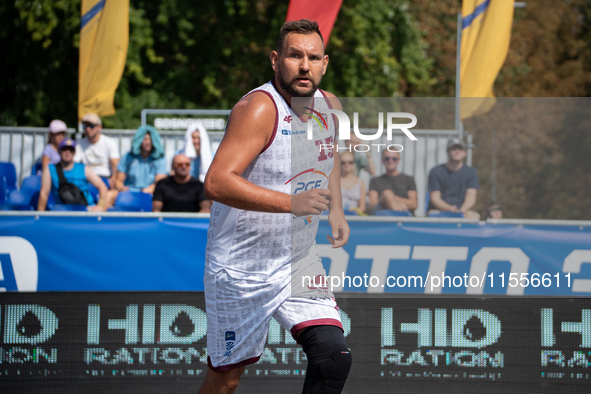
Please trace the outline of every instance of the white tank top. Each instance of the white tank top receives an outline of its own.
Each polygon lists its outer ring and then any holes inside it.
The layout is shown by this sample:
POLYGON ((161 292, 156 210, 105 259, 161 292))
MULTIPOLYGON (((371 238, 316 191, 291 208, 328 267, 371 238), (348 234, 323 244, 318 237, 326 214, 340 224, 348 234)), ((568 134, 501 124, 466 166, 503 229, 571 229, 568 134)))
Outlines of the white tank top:
MULTIPOLYGON (((241 210, 214 201, 211 211, 206 248, 206 267, 216 272, 224 268, 232 277, 265 280, 275 275, 289 275, 291 263, 299 261, 313 251, 320 216, 295 217, 291 215, 241 210)), ((306 124, 293 115, 288 104, 276 89, 272 81, 247 93, 263 92, 271 98, 275 106, 276 118, 272 136, 267 145, 259 155, 247 168, 242 175, 247 181, 264 188, 292 195, 314 188, 328 188, 328 179, 334 164, 333 149, 320 149, 319 144, 334 145, 335 123, 322 110, 330 107, 323 92, 319 90, 314 94, 313 107, 316 119, 308 119, 313 125, 313 140, 307 140, 306 124)))

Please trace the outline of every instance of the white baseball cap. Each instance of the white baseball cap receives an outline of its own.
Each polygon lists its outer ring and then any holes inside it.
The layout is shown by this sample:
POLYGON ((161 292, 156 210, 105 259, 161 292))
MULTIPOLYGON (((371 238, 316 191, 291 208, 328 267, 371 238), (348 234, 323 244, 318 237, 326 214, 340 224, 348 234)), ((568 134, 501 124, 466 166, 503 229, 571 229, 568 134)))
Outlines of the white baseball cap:
POLYGON ((56 119, 50 123, 49 128, 49 132, 51 133, 55 133, 66 132, 67 128, 66 124, 63 121, 56 119))
POLYGON ((100 125, 102 126, 101 118, 96 114, 94 113, 88 113, 84 115, 81 120, 81 123, 86 123, 84 122, 90 123, 94 125, 100 125))

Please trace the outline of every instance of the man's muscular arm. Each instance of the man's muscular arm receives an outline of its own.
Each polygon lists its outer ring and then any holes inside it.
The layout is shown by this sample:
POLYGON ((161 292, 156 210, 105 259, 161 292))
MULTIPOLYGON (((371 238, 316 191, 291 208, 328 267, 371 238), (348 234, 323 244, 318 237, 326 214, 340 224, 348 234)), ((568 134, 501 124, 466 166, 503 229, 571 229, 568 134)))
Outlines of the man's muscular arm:
MULTIPOLYGON (((332 237, 326 235, 333 248, 343 247, 347 242, 350 234, 350 230, 343 211, 340 180, 341 176, 340 170, 341 166, 338 150, 333 148, 334 162, 333 168, 329 176, 329 182, 328 187, 332 196, 329 207, 329 221, 332 231, 332 237)), ((332 93, 325 92, 333 108, 337 109, 342 111, 342 106, 336 97, 332 93)), ((335 135, 335 146, 339 143, 335 135)), ((338 131, 338 122, 335 126, 335 131, 338 131)))
POLYGON ((274 103, 267 95, 261 92, 255 92, 243 99, 233 108, 225 134, 208 171, 204 184, 204 190, 207 198, 235 208, 254 211, 281 213, 293 213, 299 216, 310 214, 317 214, 326 209, 328 201, 324 196, 331 193, 325 189, 314 189, 295 196, 271 190, 253 184, 240 176, 263 150, 272 137, 276 114, 274 103))
POLYGON ((290 196, 279 192, 269 190, 251 183, 241 177, 244 171, 261 152, 272 137, 276 114, 274 105, 270 98, 264 93, 255 92, 237 103, 232 111, 224 137, 216 153, 208 171, 204 184, 206 198, 240 209, 268 212, 287 213, 291 209, 290 196))
POLYGON ((332 198, 329 207, 329 216, 328 220, 332 230, 332 237, 326 235, 333 248, 343 247, 347 242, 350 234, 350 230, 343 211, 340 181, 340 160, 338 152, 334 148, 334 166, 330 174, 328 188, 332 194, 332 198))

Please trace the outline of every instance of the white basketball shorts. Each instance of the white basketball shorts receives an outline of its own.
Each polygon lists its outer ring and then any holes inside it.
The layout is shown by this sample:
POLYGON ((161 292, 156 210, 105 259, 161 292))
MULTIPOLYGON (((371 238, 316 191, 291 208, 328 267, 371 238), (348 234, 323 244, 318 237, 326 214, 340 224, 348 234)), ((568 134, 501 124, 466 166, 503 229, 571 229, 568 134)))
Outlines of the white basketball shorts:
POLYGON ((307 280, 302 287, 302 276, 313 277, 321 276, 326 277, 326 273, 314 247, 309 254, 297 263, 297 267, 289 267, 282 273, 265 280, 232 278, 230 270, 222 269, 214 272, 206 262, 204 281, 207 317, 207 342, 208 366, 215 371, 223 371, 258 362, 264 349, 270 322, 272 317, 294 336, 300 330, 307 327, 319 325, 333 325, 342 328, 339 310, 333 295, 325 286, 308 285, 307 280))

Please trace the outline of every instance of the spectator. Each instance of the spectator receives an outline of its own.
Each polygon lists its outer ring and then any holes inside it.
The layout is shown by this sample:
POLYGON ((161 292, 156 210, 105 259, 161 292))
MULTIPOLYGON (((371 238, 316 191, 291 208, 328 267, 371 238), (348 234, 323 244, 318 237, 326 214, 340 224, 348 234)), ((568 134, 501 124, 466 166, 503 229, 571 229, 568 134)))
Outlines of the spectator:
POLYGON ((382 160, 386 169, 386 173, 378 177, 371 179, 369 189, 369 211, 372 215, 379 210, 385 209, 399 211, 409 211, 414 212, 418 205, 417 200, 416 184, 414 178, 398 171, 397 166, 400 160, 400 154, 397 152, 392 152, 385 149, 382 153, 382 160))
POLYGON ((59 146, 65 137, 65 134, 67 130, 67 126, 63 121, 56 119, 51 122, 49 126, 49 142, 45 147, 42 154, 42 168, 44 168, 50 164, 56 164, 60 162, 60 155, 58 151, 59 146))
POLYGON ((153 199, 153 212, 195 212, 206 213, 210 212, 211 202, 205 197, 204 192, 203 183, 191 175, 191 160, 185 155, 181 153, 176 155, 173 159, 172 164, 174 174, 157 182, 154 192, 153 199))
POLYGON ((354 154, 346 151, 340 154, 341 174, 341 192, 344 210, 355 211, 364 213, 366 209, 366 192, 365 185, 358 176, 355 175, 356 169, 355 167, 354 154))
POLYGON ((212 152, 208 134, 203 125, 199 123, 193 123, 188 126, 184 140, 184 147, 176 153, 182 153, 191 160, 191 175, 203 182, 206 174, 212 161, 212 152))
POLYGON ((371 157, 371 153, 369 150, 366 152, 357 152, 353 149, 358 145, 364 143, 353 133, 352 133, 349 140, 345 140, 346 145, 354 155, 355 159, 355 167, 356 165, 355 175, 359 177, 359 174, 362 169, 366 171, 370 176, 375 176, 376 172, 375 165, 371 157))
POLYGON ((436 210, 441 211, 459 212, 463 213, 465 217, 479 219, 481 215, 470 209, 475 205, 479 185, 477 171, 472 167, 464 165, 463 161, 466 156, 466 145, 460 140, 456 138, 449 142, 447 148, 448 162, 435 167, 430 171, 428 184, 428 188, 430 195, 429 212, 436 210))
POLYGON ((118 191, 140 191, 150 194, 154 193, 155 183, 166 177, 166 165, 164 157, 164 150, 162 145, 160 136, 155 128, 149 125, 139 127, 133 138, 131 151, 127 153, 119 163, 117 179, 115 184, 118 191))
POLYGON ((87 113, 81 120, 83 129, 86 136, 81 140, 77 146, 74 161, 83 163, 100 177, 109 179, 110 186, 114 189, 114 184, 117 177, 117 167, 120 157, 119 149, 114 139, 102 134, 102 122, 100 117, 93 113, 87 113))
POLYGON ((501 204, 497 202, 492 201, 489 206, 487 210, 486 219, 490 218, 495 219, 501 219, 503 218, 503 214, 501 204))
POLYGON ((104 211, 106 208, 105 200, 107 192, 107 187, 100 177, 82 163, 74 163, 73 159, 75 154, 76 143, 70 139, 64 139, 59 146, 60 162, 57 164, 51 164, 43 168, 41 188, 38 203, 38 210, 43 212, 46 208, 49 192, 53 193, 56 204, 73 203, 69 201, 62 201, 61 195, 64 191, 63 187, 60 183, 57 166, 61 168, 68 183, 76 186, 80 190, 70 194, 82 194, 78 203, 88 206, 90 211, 104 211), (93 199, 88 190, 88 184, 89 182, 99 190, 100 196, 99 204, 95 205, 93 199))

